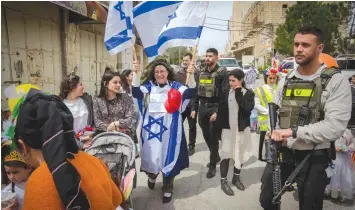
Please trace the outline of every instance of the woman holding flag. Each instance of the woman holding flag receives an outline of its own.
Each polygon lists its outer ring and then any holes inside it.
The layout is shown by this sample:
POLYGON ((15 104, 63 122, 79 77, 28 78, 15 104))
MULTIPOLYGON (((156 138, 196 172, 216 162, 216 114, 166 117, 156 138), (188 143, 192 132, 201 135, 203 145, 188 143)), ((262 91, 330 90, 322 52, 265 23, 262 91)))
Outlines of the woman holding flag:
MULTIPOLYGON (((146 80, 140 85, 140 65, 134 62, 133 85, 132 91, 133 97, 137 98, 140 112, 142 115, 142 127, 140 132, 141 142, 141 171, 147 172, 148 178, 148 187, 154 190, 156 178, 161 171, 163 175, 163 203, 171 202, 174 178, 182 170, 189 166, 186 138, 184 132, 181 114, 185 109, 188 104, 189 100, 194 93, 196 84, 194 77, 189 77, 187 87, 175 81, 173 70, 166 62, 158 61, 154 62, 146 80)), ((191 65, 186 72, 191 74, 194 68, 191 65)))

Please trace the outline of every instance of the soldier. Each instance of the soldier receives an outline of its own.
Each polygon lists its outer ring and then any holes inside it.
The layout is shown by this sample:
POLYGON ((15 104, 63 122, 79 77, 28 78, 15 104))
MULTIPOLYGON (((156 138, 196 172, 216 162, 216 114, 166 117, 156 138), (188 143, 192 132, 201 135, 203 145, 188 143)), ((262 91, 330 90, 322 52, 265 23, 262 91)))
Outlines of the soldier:
MULTIPOLYGON (((189 146, 188 144, 189 150, 189 156, 193 155, 195 151, 195 147, 197 131, 196 125, 197 123, 196 112, 198 112, 197 108, 192 116, 192 108, 191 108, 193 103, 199 103, 193 101, 198 100, 197 95, 193 96, 185 110, 182 114, 183 120, 184 122, 186 118, 188 119, 189 129, 189 146)), ((183 61, 182 65, 176 74, 175 77, 177 81, 184 85, 186 84, 187 74, 187 69, 190 64, 192 61, 192 54, 190 53, 186 53, 183 58, 183 61)), ((199 74, 199 71, 195 68, 194 72, 195 82, 196 80, 198 85, 199 74)))
MULTIPOLYGON (((329 167, 336 151, 330 148, 333 142, 341 137, 345 130, 350 117, 351 109, 351 91, 346 79, 336 68, 328 68, 323 64, 319 62, 319 55, 322 51, 324 47, 323 41, 324 37, 323 33, 320 29, 310 26, 304 26, 297 31, 294 40, 294 55, 298 68, 290 73, 280 81, 273 101, 280 106, 279 115, 279 125, 280 129, 272 131, 271 139, 278 141, 282 141, 282 144, 294 149, 296 165, 299 166, 300 170, 295 170, 297 186, 298 186, 299 206, 299 210, 322 210, 325 187, 329 182, 330 173, 325 172, 333 169, 329 167), (307 157, 306 161, 301 164, 301 161, 307 157)), ((277 208, 277 205, 271 204, 272 196, 272 174, 273 166, 268 163, 262 176, 262 184, 260 198, 261 207, 268 210, 277 208)))
MULTIPOLYGON (((201 69, 199 80, 198 91, 198 98, 200 102, 198 110, 199 110, 198 117, 198 122, 202 130, 205 141, 210 151, 210 162, 208 165, 209 169, 207 173, 207 178, 211 178, 215 176, 216 170, 216 164, 220 161, 220 157, 218 152, 219 146, 218 138, 220 138, 221 130, 216 128, 216 120, 218 107, 220 96, 223 91, 228 91, 229 87, 228 74, 226 67, 221 67, 217 64, 218 56, 218 51, 214 48, 209 48, 206 52, 205 62, 207 66, 203 69, 201 69)), ((198 105, 196 100, 192 110, 192 116, 196 114, 196 112, 198 105)))

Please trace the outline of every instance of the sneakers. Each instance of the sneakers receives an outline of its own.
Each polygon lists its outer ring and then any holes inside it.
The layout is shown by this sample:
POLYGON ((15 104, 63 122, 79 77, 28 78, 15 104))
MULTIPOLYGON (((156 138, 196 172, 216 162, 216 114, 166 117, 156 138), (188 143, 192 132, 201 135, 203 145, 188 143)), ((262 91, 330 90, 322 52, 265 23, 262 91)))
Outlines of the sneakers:
POLYGON ((192 156, 195 152, 195 148, 191 146, 189 146, 188 152, 189 156, 192 156))
POLYGON ((245 187, 240 180, 240 175, 233 174, 235 175, 233 175, 232 184, 235 185, 239 190, 244 191, 245 189, 245 187))
POLYGON ((222 179, 221 177, 221 188, 225 194, 230 196, 234 196, 234 192, 229 185, 227 180, 226 178, 222 179))

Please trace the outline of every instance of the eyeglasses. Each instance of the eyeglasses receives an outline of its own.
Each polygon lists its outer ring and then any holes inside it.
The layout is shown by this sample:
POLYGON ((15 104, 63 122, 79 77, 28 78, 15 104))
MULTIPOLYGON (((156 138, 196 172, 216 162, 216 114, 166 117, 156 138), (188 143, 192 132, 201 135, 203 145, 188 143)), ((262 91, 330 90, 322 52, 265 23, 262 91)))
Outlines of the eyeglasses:
POLYGON ((276 77, 268 77, 268 79, 272 80, 276 80, 276 77))

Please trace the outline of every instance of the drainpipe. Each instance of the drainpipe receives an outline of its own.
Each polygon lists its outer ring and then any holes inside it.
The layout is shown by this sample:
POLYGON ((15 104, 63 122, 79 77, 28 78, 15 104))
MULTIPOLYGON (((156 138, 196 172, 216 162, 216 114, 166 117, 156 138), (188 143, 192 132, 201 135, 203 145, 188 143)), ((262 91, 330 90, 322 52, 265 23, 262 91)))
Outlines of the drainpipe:
POLYGON ((62 66, 62 75, 63 77, 68 74, 68 56, 67 58, 68 53, 67 44, 68 28, 67 26, 69 22, 69 12, 66 10, 62 8, 60 10, 60 38, 62 53, 62 60, 61 58, 62 66))

